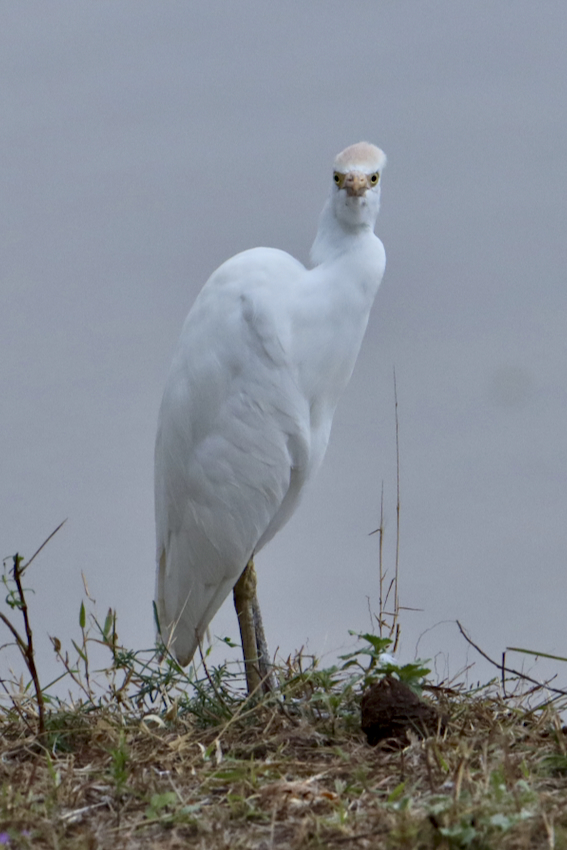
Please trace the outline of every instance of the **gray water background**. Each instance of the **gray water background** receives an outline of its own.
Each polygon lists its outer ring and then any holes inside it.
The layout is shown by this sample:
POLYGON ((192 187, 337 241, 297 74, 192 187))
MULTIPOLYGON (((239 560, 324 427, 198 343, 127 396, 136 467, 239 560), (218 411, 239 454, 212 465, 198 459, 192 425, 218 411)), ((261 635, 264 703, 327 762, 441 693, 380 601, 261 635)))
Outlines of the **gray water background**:
MULTIPOLYGON (((456 632, 455 619, 496 659, 508 644, 566 654, 567 393, 566 389, 567 7, 564 2, 422 1, 188 2, 33 0, 0 5, 0 217, 0 536, 2 557, 20 551, 29 556, 63 518, 69 520, 30 570, 31 608, 44 678, 57 670, 47 635, 77 638, 83 571, 100 614, 116 606, 121 640, 134 648, 151 644, 154 559, 152 458, 157 413, 168 365, 184 316, 207 277, 226 257, 257 244, 279 247, 306 261, 327 190, 333 156, 346 145, 364 138, 383 147, 389 158, 377 231, 386 246, 388 265, 355 374, 339 407, 325 464, 293 520, 258 558, 260 592, 270 645, 285 656, 302 645, 329 661, 352 643, 347 630, 368 630, 378 606, 378 535, 381 489, 384 484, 387 564, 391 572, 395 548, 396 470, 393 368, 397 378, 401 471, 400 597, 403 605, 422 610, 403 613, 400 658, 433 657, 441 676, 474 661, 469 680, 491 674, 456 632)), ((229 603, 214 621, 213 633, 237 637, 235 618, 229 603)))

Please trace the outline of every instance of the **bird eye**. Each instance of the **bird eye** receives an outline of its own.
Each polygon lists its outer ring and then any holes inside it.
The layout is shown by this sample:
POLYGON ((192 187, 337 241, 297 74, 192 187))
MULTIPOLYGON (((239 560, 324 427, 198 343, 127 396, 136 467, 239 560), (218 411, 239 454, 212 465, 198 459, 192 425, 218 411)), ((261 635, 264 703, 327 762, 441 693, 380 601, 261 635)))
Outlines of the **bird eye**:
POLYGON ((379 179, 380 176, 378 172, 375 173, 370 176, 370 181, 371 185, 375 185, 378 183, 379 179))
POLYGON ((340 184, 340 176, 336 171, 333 178, 335 183, 338 185, 340 184))

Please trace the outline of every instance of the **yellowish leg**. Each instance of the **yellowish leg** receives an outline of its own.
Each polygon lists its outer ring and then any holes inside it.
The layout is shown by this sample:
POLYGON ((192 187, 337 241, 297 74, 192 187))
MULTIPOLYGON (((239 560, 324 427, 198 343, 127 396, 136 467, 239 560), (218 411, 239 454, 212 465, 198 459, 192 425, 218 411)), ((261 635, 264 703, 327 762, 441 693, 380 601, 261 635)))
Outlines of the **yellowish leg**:
POLYGON ((253 693, 261 683, 263 692, 271 691, 275 686, 274 678, 269 661, 269 654, 264 632, 261 614, 256 592, 257 580, 253 559, 251 559, 234 587, 234 600, 239 622, 246 672, 248 692, 253 693))
POLYGON ((258 663, 259 662, 255 628, 253 604, 256 597, 256 588, 257 580, 252 558, 235 585, 233 591, 234 601, 239 623, 246 675, 248 694, 258 690, 261 680, 258 663))

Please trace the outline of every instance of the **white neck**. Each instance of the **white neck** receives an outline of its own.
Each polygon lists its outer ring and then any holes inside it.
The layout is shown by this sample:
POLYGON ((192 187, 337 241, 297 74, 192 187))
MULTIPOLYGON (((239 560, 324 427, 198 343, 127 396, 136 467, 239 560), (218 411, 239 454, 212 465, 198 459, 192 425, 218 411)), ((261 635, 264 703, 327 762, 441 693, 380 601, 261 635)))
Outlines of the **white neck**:
POLYGON ((378 209, 376 208, 375 215, 371 216, 371 220, 354 224, 349 224, 339 219, 335 207, 335 200, 332 194, 323 208, 319 221, 318 230, 310 252, 311 260, 314 266, 337 259, 341 255, 355 247, 359 246, 361 241, 374 236, 373 230, 378 209))

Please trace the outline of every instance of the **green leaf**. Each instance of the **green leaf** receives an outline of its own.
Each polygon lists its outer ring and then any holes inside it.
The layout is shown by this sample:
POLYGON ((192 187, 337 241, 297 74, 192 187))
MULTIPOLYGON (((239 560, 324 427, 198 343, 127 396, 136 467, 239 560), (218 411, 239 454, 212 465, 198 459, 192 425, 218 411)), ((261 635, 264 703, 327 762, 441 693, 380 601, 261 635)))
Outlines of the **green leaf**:
POLYGON ((356 636, 360 640, 364 640, 371 644, 372 648, 376 653, 381 654, 387 650, 391 645, 393 641, 389 638, 385 638, 369 633, 360 633, 349 631, 349 633, 356 636))
POLYGON ((82 661, 86 663, 87 661, 87 656, 85 653, 78 645, 73 639, 72 643, 75 649, 82 660, 82 661))
POLYGON ((508 817, 502 813, 498 813, 491 816, 490 820, 490 824, 498 827, 504 831, 506 831, 511 828, 512 822, 508 817))
POLYGON ((405 788, 406 782, 404 781, 399 784, 394 789, 390 794, 388 798, 388 802, 391 803, 396 802, 403 794, 405 788))
POLYGON ((516 647, 507 647, 507 651, 511 651, 518 652, 531 655, 537 657, 541 657, 559 661, 563 662, 567 662, 567 658, 560 656, 542 652, 516 647))
POLYGON ((83 600, 80 607, 79 622, 81 630, 84 630, 86 625, 86 613, 85 608, 83 600))
POLYGON ((463 847, 467 847, 473 842, 477 835, 476 829, 472 826, 468 824, 458 824, 451 827, 440 827, 439 832, 441 835, 450 839, 454 839, 459 842, 459 846, 463 847))
POLYGON ((195 804, 190 804, 183 806, 180 810, 180 814, 190 815, 198 812, 201 810, 201 806, 200 802, 195 804))
POLYGON ((159 634, 161 634, 161 631, 159 617, 156 603, 153 600, 152 604, 153 614, 157 632, 159 634))
POLYGON ((164 793, 152 795, 150 803, 151 808, 156 812, 162 809, 172 805, 177 802, 177 796, 175 792, 164 792, 164 793))
POLYGON ((113 612, 111 608, 109 608, 104 624, 103 629, 103 635, 105 639, 108 639, 111 628, 113 624, 113 612))

